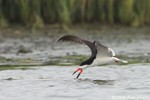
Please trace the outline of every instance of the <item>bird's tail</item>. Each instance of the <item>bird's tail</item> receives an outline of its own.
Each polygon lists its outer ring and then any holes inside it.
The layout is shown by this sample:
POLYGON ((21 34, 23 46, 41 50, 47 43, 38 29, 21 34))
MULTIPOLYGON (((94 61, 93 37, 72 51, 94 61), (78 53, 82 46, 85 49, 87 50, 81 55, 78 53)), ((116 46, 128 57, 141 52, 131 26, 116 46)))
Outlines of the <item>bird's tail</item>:
POLYGON ((120 60, 121 63, 127 64, 129 62, 125 60, 120 60))

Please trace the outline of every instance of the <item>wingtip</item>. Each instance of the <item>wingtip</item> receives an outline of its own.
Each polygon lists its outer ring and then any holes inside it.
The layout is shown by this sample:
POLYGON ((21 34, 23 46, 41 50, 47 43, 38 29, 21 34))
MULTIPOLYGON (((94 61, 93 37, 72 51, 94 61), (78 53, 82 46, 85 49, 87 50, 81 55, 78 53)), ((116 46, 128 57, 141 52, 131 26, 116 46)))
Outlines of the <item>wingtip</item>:
POLYGON ((56 41, 56 42, 60 42, 61 40, 61 38, 56 41))
POLYGON ((61 37, 56 41, 58 42, 62 42, 64 37, 66 36, 66 35, 61 37))
POLYGON ((76 40, 81 38, 71 35, 65 35, 63 36, 57 40, 57 42, 70 41, 75 42, 79 42, 76 40))
POLYGON ((69 35, 65 35, 61 37, 56 41, 59 42, 64 41, 62 40, 68 36, 69 35))

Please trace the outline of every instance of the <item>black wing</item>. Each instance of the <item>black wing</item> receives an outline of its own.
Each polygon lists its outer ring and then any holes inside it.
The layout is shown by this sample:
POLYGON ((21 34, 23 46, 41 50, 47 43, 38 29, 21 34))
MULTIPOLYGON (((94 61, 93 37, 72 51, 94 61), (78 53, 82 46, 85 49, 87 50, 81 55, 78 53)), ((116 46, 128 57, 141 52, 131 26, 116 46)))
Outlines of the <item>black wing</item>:
POLYGON ((87 40, 82 39, 76 36, 70 35, 66 35, 62 37, 57 41, 69 41, 81 44, 86 44, 90 49, 92 53, 90 58, 80 64, 80 66, 85 65, 90 65, 96 57, 97 53, 97 50, 94 44, 91 42, 87 40))

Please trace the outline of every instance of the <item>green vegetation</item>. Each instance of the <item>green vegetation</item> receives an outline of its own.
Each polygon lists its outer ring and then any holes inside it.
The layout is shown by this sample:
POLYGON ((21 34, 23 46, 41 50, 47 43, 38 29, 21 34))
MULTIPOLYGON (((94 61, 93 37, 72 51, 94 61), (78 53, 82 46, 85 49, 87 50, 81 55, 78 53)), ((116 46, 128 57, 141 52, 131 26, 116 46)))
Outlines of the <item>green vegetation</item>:
MULTIPOLYGON (((24 62, 25 59, 17 60, 16 58, 15 61, 13 57, 13 59, 9 59, 7 60, 4 58, 0 58, 1 61, 6 63, 8 64, 0 65, 0 71, 3 70, 16 70, 14 69, 18 70, 16 69, 24 70, 33 69, 31 68, 42 66, 52 65, 61 66, 69 66, 78 65, 86 59, 90 58, 88 57, 90 56, 80 55, 65 55, 67 56, 59 57, 53 57, 49 59, 50 60, 42 63, 40 63, 24 62), (16 62, 14 63, 10 63, 10 61, 16 62)), ((147 64, 145 63, 150 63, 150 58, 148 57, 143 56, 135 57, 130 57, 123 55, 118 55, 117 57, 121 59, 128 60, 128 63, 126 64, 132 64, 143 63, 147 64)), ((118 65, 127 65, 122 63, 121 63, 118 65)))
POLYGON ((5 27, 12 24, 21 24, 27 27, 37 28, 41 28, 48 24, 59 24, 62 28, 66 28, 71 25, 74 24, 79 23, 85 23, 92 24, 90 23, 107 24, 118 24, 127 25, 135 27, 141 26, 146 24, 150 24, 150 1, 148 0, 0 0, 0 27, 5 27))
POLYGON ((49 58, 51 59, 43 64, 46 65, 57 65, 62 66, 69 65, 67 66, 72 65, 78 65, 86 59, 88 59, 88 56, 80 55, 66 55, 66 56, 55 58, 56 57, 49 58))
POLYGON ((33 69, 31 67, 37 66, 35 65, 0 65, 0 71, 3 70, 16 70, 21 69, 19 70, 24 70, 33 69))
MULTIPOLYGON (((65 66, 78 65, 85 60, 89 58, 89 56, 81 55, 67 55, 65 56, 56 58, 54 57, 48 61, 43 64, 44 65, 54 65, 65 66)), ((117 57, 123 60, 128 60, 128 63, 127 64, 131 64, 142 63, 150 63, 150 58, 148 57, 143 56, 135 57, 130 57, 123 55, 118 55, 117 57)), ((122 63, 119 64, 122 65, 127 65, 123 63, 122 63)))

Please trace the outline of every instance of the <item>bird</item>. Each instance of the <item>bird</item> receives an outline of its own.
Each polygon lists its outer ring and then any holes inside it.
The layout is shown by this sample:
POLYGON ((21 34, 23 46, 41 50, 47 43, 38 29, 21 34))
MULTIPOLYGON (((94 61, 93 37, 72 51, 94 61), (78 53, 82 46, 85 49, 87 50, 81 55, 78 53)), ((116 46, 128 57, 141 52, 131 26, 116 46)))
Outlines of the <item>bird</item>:
POLYGON ((91 67, 107 64, 118 63, 128 63, 128 61, 122 60, 116 57, 116 55, 113 49, 110 48, 102 44, 98 41, 95 41, 95 40, 92 42, 88 40, 83 39, 73 35, 66 35, 64 36, 63 36, 56 41, 59 42, 69 42, 69 41, 71 42, 87 45, 87 47, 89 47, 91 51, 91 56, 87 59, 80 63, 80 67, 79 67, 74 71, 72 75, 73 75, 78 72, 79 72, 77 76, 76 77, 77 80, 81 74, 82 74, 84 69, 91 67))

